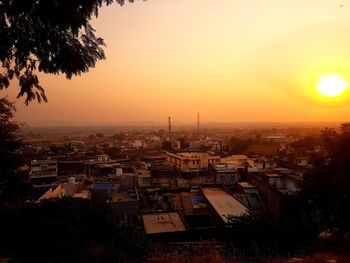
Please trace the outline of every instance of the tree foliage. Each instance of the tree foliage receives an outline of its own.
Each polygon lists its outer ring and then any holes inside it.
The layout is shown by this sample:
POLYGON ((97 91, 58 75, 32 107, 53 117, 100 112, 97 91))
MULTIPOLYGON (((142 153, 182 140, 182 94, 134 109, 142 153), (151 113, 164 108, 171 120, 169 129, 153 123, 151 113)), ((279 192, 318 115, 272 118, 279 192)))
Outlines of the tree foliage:
POLYGON ((161 148, 162 150, 171 151, 173 150, 173 147, 171 142, 167 140, 164 140, 161 145, 161 148))
POLYGON ((18 123, 12 120, 14 116, 16 109, 14 103, 10 101, 6 98, 0 98, 0 182, 1 186, 0 191, 0 196, 5 197, 10 197, 7 195, 17 193, 18 188, 16 183, 19 160, 16 150, 21 146, 21 141, 18 137, 17 133, 20 127, 18 123))
POLYGON ((340 132, 326 128, 321 132, 322 143, 328 152, 328 156, 324 156, 314 164, 314 168, 306 175, 300 186, 301 190, 297 196, 289 198, 279 215, 264 213, 252 214, 238 218, 232 217, 229 228, 225 229, 226 234, 225 250, 235 256, 251 257, 255 258, 261 256, 290 256, 305 253, 312 248, 319 233, 331 229, 337 229, 336 246, 341 245, 346 233, 350 233, 350 216, 348 212, 350 205, 350 155, 349 151, 350 145, 350 123, 341 124, 340 132))
POLYGON ((304 208, 304 214, 310 218, 311 223, 318 227, 320 231, 331 228, 337 228, 341 232, 350 232, 350 217, 347 210, 350 205, 350 155, 349 151, 350 143, 350 123, 341 124, 340 132, 327 128, 322 131, 322 139, 329 155, 324 158, 319 160, 312 171, 305 177, 299 197, 301 201, 298 206, 304 208))
POLYGON ((137 261, 142 262, 143 257, 147 255, 150 244, 144 233, 139 227, 131 225, 126 226, 120 225, 114 217, 110 207, 106 206, 95 207, 83 200, 68 198, 64 199, 53 199, 19 208, 7 207, 0 208, 1 215, 0 220, 0 257, 10 257, 16 262, 133 262, 137 261))
POLYGON ((304 254, 312 248, 313 233, 311 228, 300 219, 286 217, 282 215, 278 215, 267 213, 261 213, 257 214, 252 214, 239 217, 233 217, 229 218, 229 225, 225 230, 224 249, 228 257, 237 256, 235 257, 253 258, 257 259, 260 257, 264 258, 269 257, 274 257, 278 256, 287 257, 304 254))
MULTIPOLYGON (((63 74, 69 79, 74 75, 79 75, 95 65, 96 61, 106 58, 103 49, 105 44, 102 38, 96 36, 95 31, 90 23, 91 19, 98 16, 98 10, 103 4, 110 5, 114 0, 76 0, 72 1, 56 0, 5 0, 0 2, 0 60, 3 70, 0 74, 0 89, 9 87, 11 80, 18 78, 20 89, 18 97, 26 95, 26 104, 36 98, 38 102, 47 101, 45 92, 38 79, 37 72, 53 74, 63 74)), ((126 0, 115 0, 119 5, 123 5, 126 0)))
POLYGON ((229 150, 230 154, 241 154, 245 152, 251 144, 252 144, 250 140, 244 139, 240 139, 235 137, 231 137, 229 143, 229 150))
POLYGON ((311 150, 316 146, 321 145, 322 143, 321 138, 318 136, 308 135, 296 141, 291 143, 290 146, 297 148, 298 147, 304 147, 311 150))
POLYGON ((186 142, 185 138, 182 137, 179 139, 180 143, 180 147, 181 149, 185 149, 189 147, 189 143, 187 142, 186 142))

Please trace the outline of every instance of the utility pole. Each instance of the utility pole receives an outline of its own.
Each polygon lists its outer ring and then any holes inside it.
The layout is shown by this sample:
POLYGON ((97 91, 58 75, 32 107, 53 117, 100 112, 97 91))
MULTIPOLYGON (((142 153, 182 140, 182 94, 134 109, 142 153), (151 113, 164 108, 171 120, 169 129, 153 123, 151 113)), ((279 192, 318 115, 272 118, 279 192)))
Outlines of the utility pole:
POLYGON ((169 115, 168 120, 168 136, 170 142, 171 140, 171 118, 169 115))
POLYGON ((200 123, 200 119, 199 112, 197 112, 197 134, 199 131, 200 123))

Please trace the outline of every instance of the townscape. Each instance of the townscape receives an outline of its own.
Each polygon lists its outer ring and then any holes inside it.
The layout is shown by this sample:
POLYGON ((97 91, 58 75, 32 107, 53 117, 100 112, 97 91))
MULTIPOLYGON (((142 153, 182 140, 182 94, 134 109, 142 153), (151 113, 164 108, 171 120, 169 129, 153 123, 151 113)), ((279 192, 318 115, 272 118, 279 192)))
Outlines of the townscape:
POLYGON ((297 1, 187 0, 0 0, 0 263, 64 262, 209 263, 350 263, 350 70, 350 15, 350 6, 346 1, 320 0, 297 1))
POLYGON ((167 129, 163 127, 70 127, 58 129, 38 128, 22 128, 20 133, 24 143, 16 152, 21 163, 18 167, 21 179, 25 186, 24 194, 15 207, 37 206, 57 200, 70 200, 93 207, 105 206, 112 216, 112 220, 119 226, 139 226, 147 239, 155 243, 158 250, 152 257, 158 259, 170 254, 178 244, 191 244, 195 247, 207 246, 212 249, 223 241, 227 227, 231 227, 234 220, 264 213, 279 216, 299 193, 305 178, 314 167, 315 161, 319 158, 327 158, 328 153, 321 140, 320 127, 304 125, 293 127, 277 124, 273 127, 249 126, 242 128, 235 127, 211 128, 200 127, 199 113, 197 123, 194 128, 173 126, 169 116, 167 129))

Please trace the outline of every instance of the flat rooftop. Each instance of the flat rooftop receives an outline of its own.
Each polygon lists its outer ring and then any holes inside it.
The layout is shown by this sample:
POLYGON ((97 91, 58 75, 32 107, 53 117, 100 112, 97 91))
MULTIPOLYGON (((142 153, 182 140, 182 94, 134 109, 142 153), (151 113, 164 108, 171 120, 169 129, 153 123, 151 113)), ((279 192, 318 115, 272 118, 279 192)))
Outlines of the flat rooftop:
POLYGON ((83 191, 74 194, 73 197, 74 198, 90 199, 91 199, 91 195, 90 191, 86 190, 81 190, 83 191))
POLYGON ((253 185, 248 182, 240 182, 238 183, 241 187, 246 188, 255 188, 257 187, 253 185))
POLYGON ((213 207, 223 220, 226 223, 228 223, 228 216, 241 216, 248 213, 248 209, 244 206, 232 196, 230 195, 220 188, 202 188, 203 195, 205 196, 208 201, 213 207))
POLYGON ((235 166, 234 164, 224 163, 216 163, 218 164, 213 164, 212 167, 217 171, 221 171, 225 172, 229 171, 234 172, 238 172, 238 170, 235 166))
POLYGON ((273 173, 267 173, 266 176, 270 178, 280 178, 284 176, 279 174, 273 173))
POLYGON ((143 213, 142 218, 146 233, 148 234, 152 234, 165 233, 172 232, 185 231, 186 229, 182 219, 179 214, 178 212, 160 212, 158 213, 144 214, 143 213))
MULTIPOLYGON (((133 201, 137 201, 137 198, 134 198, 128 195, 126 192, 113 191, 111 192, 110 192, 108 201, 106 202, 118 202, 133 201)), ((136 193, 135 194, 136 196, 136 193)))

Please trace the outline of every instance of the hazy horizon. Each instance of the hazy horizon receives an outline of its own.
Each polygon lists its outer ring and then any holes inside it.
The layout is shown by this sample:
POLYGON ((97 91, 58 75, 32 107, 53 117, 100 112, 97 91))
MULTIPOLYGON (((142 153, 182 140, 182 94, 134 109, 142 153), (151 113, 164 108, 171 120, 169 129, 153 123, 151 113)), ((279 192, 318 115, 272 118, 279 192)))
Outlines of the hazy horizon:
MULTIPOLYGON (((168 122, 146 121, 135 121, 113 122, 106 123, 86 122, 52 122, 46 121, 48 122, 27 123, 23 123, 26 125, 23 127, 36 128, 45 128, 58 127, 62 128, 79 127, 139 127, 162 127, 166 129, 168 128, 168 122)), ((242 122, 221 122, 209 121, 207 122, 200 123, 200 128, 235 128, 240 127, 244 128, 249 127, 256 127, 260 128, 271 127, 287 127, 285 126, 292 127, 336 127, 343 122, 267 122, 256 122, 252 121, 242 122)), ((194 122, 175 122, 171 122, 173 129, 182 128, 192 128, 196 129, 198 125, 194 122)))

